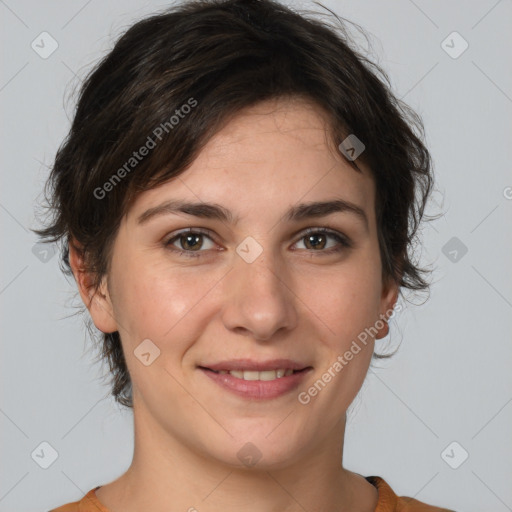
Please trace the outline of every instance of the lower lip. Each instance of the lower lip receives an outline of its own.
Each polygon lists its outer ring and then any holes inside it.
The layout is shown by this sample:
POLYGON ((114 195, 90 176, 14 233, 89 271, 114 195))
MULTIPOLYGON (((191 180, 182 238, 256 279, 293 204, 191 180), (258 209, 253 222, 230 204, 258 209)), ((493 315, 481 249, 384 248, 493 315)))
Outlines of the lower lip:
POLYGON ((297 388, 311 368, 306 369, 296 373, 269 381, 254 380, 252 381, 237 378, 228 373, 226 374, 219 374, 207 369, 199 368, 206 375, 220 386, 228 390, 241 397, 253 399, 270 399, 282 396, 297 388))

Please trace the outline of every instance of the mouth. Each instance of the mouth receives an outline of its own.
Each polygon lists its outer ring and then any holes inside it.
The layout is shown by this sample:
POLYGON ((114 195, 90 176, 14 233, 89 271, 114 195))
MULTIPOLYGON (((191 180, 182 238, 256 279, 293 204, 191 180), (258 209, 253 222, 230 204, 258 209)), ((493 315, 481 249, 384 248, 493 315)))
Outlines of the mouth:
POLYGON ((304 372, 312 367, 307 367, 299 370, 295 370, 290 368, 281 368, 274 370, 268 370, 258 371, 241 369, 243 370, 214 370, 210 368, 199 366, 200 369, 212 372, 220 375, 224 375, 228 374, 236 378, 245 380, 246 381, 270 381, 290 376, 294 374, 304 372))
POLYGON ((223 389, 240 397, 253 400, 265 400, 277 398, 290 393, 298 388, 303 382, 307 373, 314 367, 283 359, 259 363, 251 359, 227 361, 215 364, 202 365, 197 367, 200 371, 218 386, 223 389))

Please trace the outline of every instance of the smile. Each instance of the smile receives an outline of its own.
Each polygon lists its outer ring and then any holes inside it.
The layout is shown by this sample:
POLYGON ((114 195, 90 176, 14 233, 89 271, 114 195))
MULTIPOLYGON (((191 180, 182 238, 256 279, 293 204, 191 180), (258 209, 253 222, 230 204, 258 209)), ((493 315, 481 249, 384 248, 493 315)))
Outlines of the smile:
POLYGON ((262 369, 262 364, 233 363, 222 366, 216 365, 215 369, 202 366, 197 368, 221 389, 246 399, 257 400, 265 400, 274 399, 296 391, 308 373, 314 369, 310 366, 306 367, 298 364, 293 364, 298 368, 290 368, 284 365, 280 367, 274 364, 274 368, 268 368, 262 369), (225 369, 229 365, 237 367, 232 369, 225 369), (254 366, 253 369, 245 369, 247 366, 254 366), (254 369, 257 365, 261 369, 254 369))
POLYGON ((285 369, 279 369, 275 370, 258 371, 244 370, 218 370, 220 371, 210 370, 220 374, 229 374, 236 378, 241 379, 248 381, 254 381, 258 380, 263 381, 269 381, 285 377, 291 375, 296 372, 301 370, 285 369))

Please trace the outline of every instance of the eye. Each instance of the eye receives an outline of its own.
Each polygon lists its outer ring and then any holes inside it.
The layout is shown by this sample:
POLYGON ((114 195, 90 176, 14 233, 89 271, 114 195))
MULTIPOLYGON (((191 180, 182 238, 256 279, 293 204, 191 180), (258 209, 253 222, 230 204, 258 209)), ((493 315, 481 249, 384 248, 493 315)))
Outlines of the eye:
MULTIPOLYGON (((309 228, 301 233, 299 240, 295 245, 301 242, 305 241, 305 250, 322 255, 337 253, 352 247, 351 241, 343 234, 329 228, 309 228), (334 240, 338 243, 328 247, 328 239, 334 240)), ((164 247, 169 250, 188 257, 200 257, 201 253, 213 248, 215 243, 212 239, 211 231, 198 228, 188 228, 179 232, 164 242, 164 247), (210 246, 204 247, 204 240, 210 240, 210 246)))
MULTIPOLYGON (((185 255, 188 257, 197 257, 201 254, 193 254, 196 253, 204 252, 197 249, 203 246, 203 240, 206 238, 213 242, 210 236, 209 237, 210 232, 205 230, 189 228, 186 230, 182 231, 166 241, 164 244, 166 248, 172 251, 177 252, 181 255, 185 255), (180 248, 173 247, 175 240, 180 248)), ((213 247, 207 247, 207 249, 211 249, 213 247)))
POLYGON ((304 232, 302 233, 299 241, 305 241, 306 249, 314 252, 318 252, 322 254, 328 254, 340 252, 348 248, 352 247, 350 240, 342 234, 329 228, 309 228, 304 232), (328 238, 334 239, 338 243, 326 249, 328 238))

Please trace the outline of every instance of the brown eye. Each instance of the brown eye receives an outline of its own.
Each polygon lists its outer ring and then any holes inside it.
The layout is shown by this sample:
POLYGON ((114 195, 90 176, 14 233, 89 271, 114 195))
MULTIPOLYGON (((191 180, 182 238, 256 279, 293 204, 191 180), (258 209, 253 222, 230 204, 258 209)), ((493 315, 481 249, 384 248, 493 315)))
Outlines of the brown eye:
POLYGON ((204 247, 205 239, 212 241, 212 246, 206 248, 206 250, 213 248, 213 241, 207 233, 197 230, 188 229, 177 234, 171 238, 168 239, 164 244, 165 248, 177 252, 181 255, 184 254, 188 256, 194 257, 202 255, 200 253, 205 251, 200 249, 204 247))
POLYGON ((324 234, 321 233, 317 234, 308 235, 303 239, 307 241, 306 242, 305 244, 308 249, 316 249, 320 248, 321 249, 325 248, 327 241, 326 241, 328 237, 324 234))
POLYGON ((202 236, 204 235, 198 234, 186 234, 184 235, 179 235, 177 238, 182 248, 186 250, 194 250, 199 249, 202 244, 202 236))
POLYGON ((318 252, 322 254, 328 254, 336 252, 340 252, 345 249, 352 247, 352 245, 346 237, 340 233, 330 230, 324 228, 322 229, 309 228, 302 236, 300 240, 304 240, 305 249, 314 252, 318 252), (328 246, 328 240, 331 239, 335 240, 338 244, 328 246))

